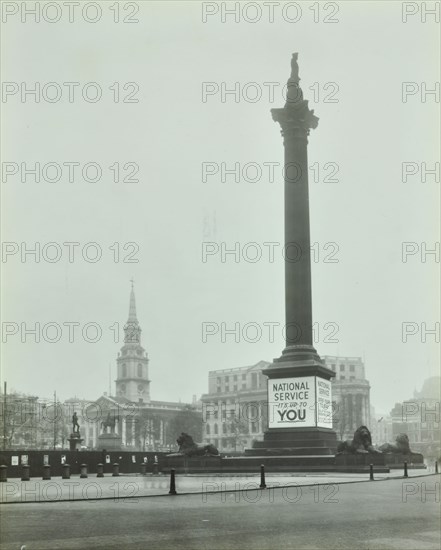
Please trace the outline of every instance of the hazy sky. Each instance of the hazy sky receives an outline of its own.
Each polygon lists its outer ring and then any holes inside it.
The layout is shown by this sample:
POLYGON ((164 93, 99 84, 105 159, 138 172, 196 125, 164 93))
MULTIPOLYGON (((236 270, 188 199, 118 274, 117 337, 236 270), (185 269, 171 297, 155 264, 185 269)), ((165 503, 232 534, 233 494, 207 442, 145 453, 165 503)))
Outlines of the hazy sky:
MULTIPOLYGON (((3 93, 3 173, 3 241, 14 243, 3 249, 2 331, 18 332, 3 338, 2 377, 10 388, 43 396, 96 398, 108 389, 108 368, 116 376, 115 361, 128 313, 130 282, 133 275, 143 344, 150 356, 151 399, 188 400, 207 391, 209 370, 250 365, 279 356, 283 348, 284 296, 283 257, 277 245, 271 263, 267 243, 283 243, 283 146, 278 125, 272 121, 270 109, 285 105, 282 89, 289 77, 291 53, 298 52, 303 94, 321 121, 309 138, 311 240, 315 249, 312 271, 314 321, 317 328, 316 348, 321 355, 363 356, 373 405, 386 413, 396 402, 410 398, 426 378, 439 373, 439 333, 423 335, 439 322, 438 257, 423 254, 438 241, 439 184, 432 173, 422 182, 421 169, 433 169, 439 149, 439 28, 433 16, 422 16, 418 3, 409 3, 408 11, 420 10, 403 21, 402 2, 332 2, 325 5, 311 2, 272 3, 273 21, 266 6, 257 22, 255 3, 241 4, 237 23, 232 15, 222 17, 222 3, 209 3, 204 9, 215 13, 203 19, 201 2, 120 2, 118 14, 104 1, 100 17, 93 10, 75 12, 71 24, 66 6, 58 14, 40 1, 40 23, 20 13, 9 15, 3 26, 3 81, 9 82, 3 93), (87 342, 81 333, 87 323, 97 323, 103 332, 98 342, 87 342), (40 183, 20 170, 20 163, 29 168, 40 162, 40 183), (30 255, 21 260, 20 253, 39 242, 39 263, 30 255), (222 322, 228 330, 240 323, 240 341, 222 333, 222 322), (240 261, 220 254, 222 247, 233 249, 238 242, 240 261), (40 343, 22 330, 40 323, 40 343), (239 181, 227 174, 222 182, 222 168, 232 169, 239 162, 239 181), (203 341, 203 323, 220 330, 203 341), (38 97, 20 94, 39 82, 38 97), (220 252, 202 259, 202 244, 220 252), (71 183, 66 162, 79 163, 71 183), (78 243, 71 263, 65 242, 78 243), (79 323, 71 343, 67 323, 79 323), (137 182, 124 181, 138 165, 137 182), (267 323, 279 323, 271 340, 267 323), (438 99, 428 93, 438 80, 438 99), (97 242, 103 256, 93 264, 96 247, 97 242), (99 181, 94 182, 96 164, 103 171, 99 181), (259 342, 253 342, 257 326, 262 332, 259 342), (115 339, 114 325, 119 322, 119 343, 115 339), (221 94, 236 87, 239 96, 221 94), (203 178, 203 168, 218 172, 203 178), (58 343, 54 326, 63 329, 58 343), (409 176, 401 181, 404 162, 409 176), (138 23, 124 23, 123 18, 138 19, 138 23), (260 249, 261 260, 250 261, 260 249), (410 254, 402 261, 403 245, 410 254), (252 181, 260 169, 260 181, 252 181)), ((96 336, 91 326, 85 338, 96 336)))

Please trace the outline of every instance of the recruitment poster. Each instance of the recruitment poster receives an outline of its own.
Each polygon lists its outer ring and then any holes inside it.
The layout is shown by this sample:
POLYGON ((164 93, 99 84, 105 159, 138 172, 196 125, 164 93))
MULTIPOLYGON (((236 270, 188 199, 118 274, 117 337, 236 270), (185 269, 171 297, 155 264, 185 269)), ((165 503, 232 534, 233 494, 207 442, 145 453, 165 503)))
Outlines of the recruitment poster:
POLYGON ((301 378, 285 378, 268 380, 268 386, 269 428, 312 427, 316 425, 315 416, 315 377, 303 377, 301 378))

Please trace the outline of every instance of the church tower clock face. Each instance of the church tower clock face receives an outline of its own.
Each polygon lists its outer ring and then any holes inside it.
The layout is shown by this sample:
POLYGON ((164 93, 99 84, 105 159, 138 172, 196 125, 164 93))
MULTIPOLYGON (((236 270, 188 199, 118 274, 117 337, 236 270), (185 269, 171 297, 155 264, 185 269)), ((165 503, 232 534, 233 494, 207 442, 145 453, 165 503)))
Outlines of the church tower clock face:
POLYGON ((140 393, 144 393, 144 386, 141 384, 139 384, 138 387, 138 392, 140 393))

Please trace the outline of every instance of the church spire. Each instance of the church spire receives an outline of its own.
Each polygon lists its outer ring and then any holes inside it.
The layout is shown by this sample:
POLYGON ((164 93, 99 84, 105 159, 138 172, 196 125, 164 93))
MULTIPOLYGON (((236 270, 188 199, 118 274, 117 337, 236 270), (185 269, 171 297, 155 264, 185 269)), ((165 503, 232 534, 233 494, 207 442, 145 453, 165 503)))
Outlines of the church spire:
POLYGON ((130 280, 131 284, 128 319, 124 327, 124 343, 117 358, 117 369, 116 392, 117 396, 124 397, 132 402, 150 402, 150 381, 148 377, 148 365, 149 361, 148 356, 141 344, 141 328, 137 318, 134 285, 133 279, 130 280))
POLYGON ((125 333, 124 342, 127 343, 140 343, 140 338, 141 328, 140 328, 136 313, 136 306, 134 288, 134 282, 132 277, 131 282, 131 288, 129 308, 129 313, 128 320, 124 328, 124 335, 125 333))
POLYGON ((129 308, 129 312, 128 323, 134 323, 138 324, 138 322, 136 314, 136 306, 134 290, 134 282, 133 278, 130 280, 131 284, 130 303, 129 308))

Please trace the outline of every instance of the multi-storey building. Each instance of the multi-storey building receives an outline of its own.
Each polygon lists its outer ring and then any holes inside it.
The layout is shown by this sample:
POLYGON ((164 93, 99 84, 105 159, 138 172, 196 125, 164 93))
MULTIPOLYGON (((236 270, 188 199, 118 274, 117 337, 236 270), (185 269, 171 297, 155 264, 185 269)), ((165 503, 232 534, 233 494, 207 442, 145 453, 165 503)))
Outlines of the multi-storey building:
POLYGON ((268 367, 270 363, 264 361, 260 361, 254 365, 236 368, 209 371, 209 392, 201 396, 204 426, 204 442, 213 444, 222 452, 241 452, 246 447, 251 447, 253 440, 261 440, 267 427, 267 377, 262 374, 262 370, 268 367))
MULTIPOLYGON (((204 441, 213 444, 223 452, 243 451, 247 447, 251 447, 254 440, 261 440, 267 427, 267 377, 261 372, 271 364, 263 360, 254 365, 237 368, 209 371, 209 391, 201 399, 203 405, 204 441)), ((332 382, 333 410, 333 427, 340 439, 349 439, 360 425, 370 425, 370 384, 365 378, 365 367, 360 357, 346 357, 324 356, 323 359, 328 368, 332 369, 337 375, 332 382)))
POLYGON ((415 390, 412 398, 401 403, 397 403, 391 411, 392 421, 392 441, 394 441, 397 435, 404 432, 408 435, 411 448, 413 451, 422 453, 426 458, 439 459, 441 455, 440 428, 440 396, 441 378, 435 376, 425 380, 420 392, 415 390))
POLYGON ((370 385, 368 381, 365 377, 365 367, 361 357, 322 356, 322 358, 328 368, 334 371, 336 375, 332 380, 333 420, 333 429, 337 432, 337 436, 340 440, 351 439, 356 429, 362 425, 371 426, 370 417, 370 385))

